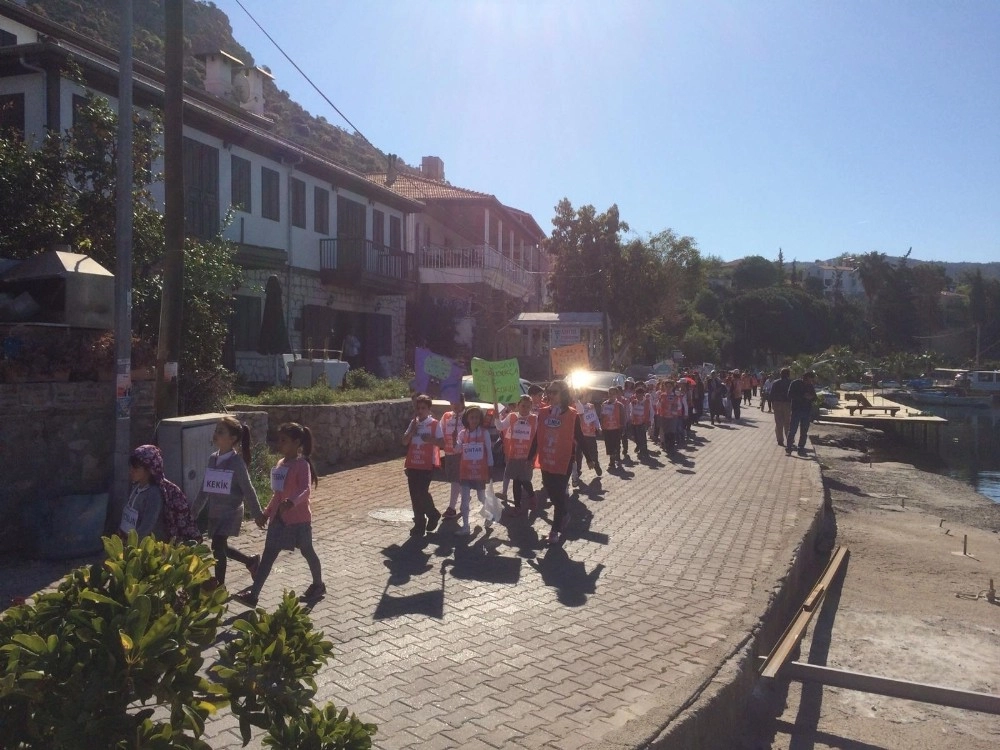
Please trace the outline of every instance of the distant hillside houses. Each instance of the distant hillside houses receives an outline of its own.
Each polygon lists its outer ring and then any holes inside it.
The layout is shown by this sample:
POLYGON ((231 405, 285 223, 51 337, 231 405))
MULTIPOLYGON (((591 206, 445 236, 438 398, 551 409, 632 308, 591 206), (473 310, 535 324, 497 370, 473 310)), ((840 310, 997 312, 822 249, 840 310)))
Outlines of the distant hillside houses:
POLYGON ((834 265, 820 261, 809 264, 804 264, 800 266, 803 278, 816 278, 820 280, 825 296, 831 296, 838 291, 845 296, 863 296, 865 292, 861 279, 857 270, 848 266, 834 265))

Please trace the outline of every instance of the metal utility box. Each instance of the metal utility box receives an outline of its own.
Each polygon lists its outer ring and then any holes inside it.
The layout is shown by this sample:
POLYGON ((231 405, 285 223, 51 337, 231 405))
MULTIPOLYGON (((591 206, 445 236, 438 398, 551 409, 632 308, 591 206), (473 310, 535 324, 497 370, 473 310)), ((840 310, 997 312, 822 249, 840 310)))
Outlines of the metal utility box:
POLYGON ((193 502, 201 487, 209 456, 215 450, 212 439, 216 424, 225 415, 221 413, 204 414, 165 419, 160 422, 157 431, 157 440, 163 456, 165 477, 180 486, 187 496, 189 502, 193 502))
POLYGON ((36 304, 26 309, 26 317, 14 316, 14 320, 65 324, 81 328, 112 329, 114 325, 114 302, 115 284, 114 275, 88 256, 60 250, 51 250, 31 257, 4 272, 0 278, 0 292, 15 298, 25 299, 26 293, 36 304))

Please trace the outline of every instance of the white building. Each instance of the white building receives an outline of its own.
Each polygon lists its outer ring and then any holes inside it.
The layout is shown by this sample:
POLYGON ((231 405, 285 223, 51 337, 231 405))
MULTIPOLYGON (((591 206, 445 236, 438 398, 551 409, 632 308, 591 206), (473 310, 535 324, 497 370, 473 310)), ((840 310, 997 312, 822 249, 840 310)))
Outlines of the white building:
POLYGON ((801 264, 800 270, 804 278, 818 278, 821 282, 825 296, 831 296, 839 290, 843 296, 859 296, 864 295, 864 288, 857 270, 847 266, 831 265, 817 261, 810 264, 801 264))
MULTIPOLYGON (((229 360, 250 380, 262 379, 260 357, 255 353, 266 279, 277 274, 281 284, 292 348, 296 354, 341 349, 343 339, 352 332, 363 343, 359 364, 378 374, 399 373, 403 366, 406 302, 417 286, 416 241, 413 217, 424 205, 274 135, 263 108, 263 70, 248 67, 224 52, 214 51, 199 56, 205 67, 205 90, 184 88, 185 223, 187 235, 206 238, 216 235, 231 207, 236 218, 222 233, 238 245, 237 260, 245 270, 245 284, 237 291, 228 347, 229 360)), ((16 128, 28 141, 39 141, 46 130, 61 132, 73 126, 74 109, 89 90, 107 98, 115 108, 118 85, 117 52, 5 0, 0 0, 0 126, 16 128), (81 69, 83 86, 61 72, 70 58, 81 69)), ((164 72, 136 61, 134 65, 134 102, 138 112, 163 108, 164 72)), ((163 184, 152 185, 153 195, 162 207, 163 184)))

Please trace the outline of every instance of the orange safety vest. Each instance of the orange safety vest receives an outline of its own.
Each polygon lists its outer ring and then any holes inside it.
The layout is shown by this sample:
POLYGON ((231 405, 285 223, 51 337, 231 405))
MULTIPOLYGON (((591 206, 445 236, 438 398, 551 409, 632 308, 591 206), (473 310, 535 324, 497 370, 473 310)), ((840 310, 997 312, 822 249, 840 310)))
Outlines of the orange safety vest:
POLYGON ((516 414, 512 414, 504 432, 504 445, 505 455, 508 460, 522 460, 528 457, 532 441, 537 431, 538 419, 538 414, 529 414, 526 418, 516 414))
POLYGON ((552 415, 553 407, 547 407, 539 410, 537 437, 537 449, 536 465, 544 471, 557 474, 567 474, 574 450, 575 427, 578 415, 575 409, 571 407, 556 416, 552 415))
POLYGON ((608 400, 603 403, 601 407, 601 419, 602 429, 607 430, 614 430, 621 429, 622 425, 622 408, 620 402, 608 400))
POLYGON ((434 442, 438 423, 433 417, 427 417, 423 422, 419 422, 408 446, 404 467, 423 470, 430 470, 440 465, 439 448, 434 442))
POLYGON ((580 417, 581 430, 584 435, 588 437, 595 437, 600 424, 600 420, 592 404, 578 401, 576 407, 578 413, 580 417))
POLYGON ((649 419, 649 403, 645 397, 641 399, 633 399, 630 410, 631 423, 634 425, 640 425, 648 423, 649 419))
POLYGON ((488 431, 482 426, 473 431, 463 430, 464 436, 463 443, 461 447, 461 458, 459 470, 459 478, 463 481, 485 481, 489 479, 489 466, 486 451, 491 450, 491 445, 488 431))
POLYGON ((669 393, 665 402, 666 408, 664 416, 669 418, 683 416, 683 406, 681 396, 675 393, 669 393))
POLYGON ((456 439, 459 432, 462 428, 461 419, 461 413, 451 411, 444 414, 441 419, 444 441, 444 454, 453 455, 457 453, 455 446, 456 439))
POLYGON ((666 416, 668 408, 668 401, 669 393, 665 391, 657 391, 655 398, 655 408, 654 410, 656 415, 661 417, 666 416))

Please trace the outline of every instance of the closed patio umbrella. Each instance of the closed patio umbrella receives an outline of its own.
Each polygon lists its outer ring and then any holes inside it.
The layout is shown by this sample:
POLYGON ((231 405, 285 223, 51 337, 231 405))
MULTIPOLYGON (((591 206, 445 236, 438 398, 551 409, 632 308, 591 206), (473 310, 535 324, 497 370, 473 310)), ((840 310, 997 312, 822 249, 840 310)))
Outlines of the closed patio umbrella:
POLYGON ((276 275, 271 275, 268 280, 265 289, 265 298, 257 349, 258 353, 266 355, 291 353, 291 347, 284 316, 280 281, 276 275))

